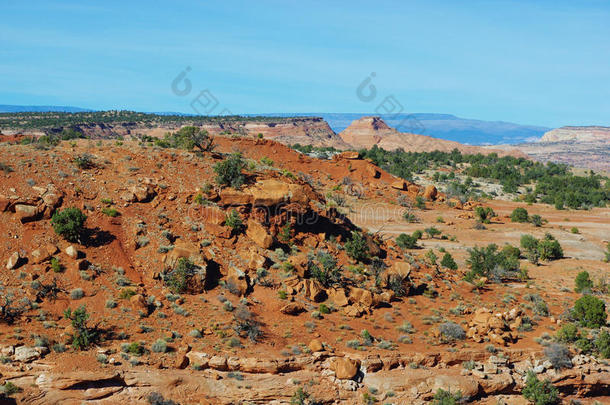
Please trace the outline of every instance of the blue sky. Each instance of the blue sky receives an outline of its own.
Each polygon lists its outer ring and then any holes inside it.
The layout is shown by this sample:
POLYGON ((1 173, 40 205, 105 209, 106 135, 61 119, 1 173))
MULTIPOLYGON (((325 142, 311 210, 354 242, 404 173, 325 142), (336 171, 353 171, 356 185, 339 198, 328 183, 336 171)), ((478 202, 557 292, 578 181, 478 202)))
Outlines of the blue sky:
POLYGON ((0 104, 49 105, 69 105, 99 109, 131 109, 141 111, 168 111, 193 112, 191 102, 206 88, 219 103, 212 114, 226 109, 234 113, 297 112, 373 112, 385 97, 394 96, 406 111, 449 113, 464 117, 550 126, 585 124, 610 125, 610 2, 606 1, 357 1, 119 1, 23 1, 3 0, 0 6, 0 104), (191 69, 187 76, 193 89, 182 97, 172 93, 171 83, 188 65, 191 69), (356 88, 373 71, 376 97, 367 103, 356 96, 356 88))

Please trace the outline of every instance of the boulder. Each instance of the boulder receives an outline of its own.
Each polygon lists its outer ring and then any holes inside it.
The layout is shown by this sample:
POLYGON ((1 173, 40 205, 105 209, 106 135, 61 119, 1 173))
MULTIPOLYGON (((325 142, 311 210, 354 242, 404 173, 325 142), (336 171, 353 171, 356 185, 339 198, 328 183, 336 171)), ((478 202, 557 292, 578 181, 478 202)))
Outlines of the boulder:
POLYGON ((248 290, 249 286, 249 279, 245 273, 235 267, 231 267, 225 281, 227 287, 229 291, 239 296, 245 296, 248 290))
POLYGON ((369 165, 368 167, 367 165, 367 171, 369 175, 373 178, 379 178, 381 175, 379 168, 373 165, 369 165))
POLYGON ((299 184, 289 183, 275 179, 266 179, 258 182, 246 190, 252 197, 252 204, 256 207, 268 207, 280 204, 295 203, 305 205, 309 203, 309 198, 305 190, 304 186, 299 184))
POLYGON ((399 281, 404 283, 408 278, 411 271, 411 267, 410 263, 406 262, 394 262, 390 268, 386 270, 384 275, 385 287, 388 286, 391 279, 398 279, 399 281))
POLYGON ((208 368, 209 364, 209 357, 208 353, 191 351, 186 354, 186 356, 188 359, 190 364, 199 366, 198 367, 198 369, 204 369, 208 368))
POLYGON ((144 314, 148 314, 148 306, 144 297, 140 294, 135 294, 137 295, 134 295, 129 299, 132 309, 136 311, 136 313, 139 311, 143 312, 144 314))
POLYGON ((333 304, 340 307, 346 307, 349 303, 346 293, 344 288, 330 288, 326 290, 328 297, 333 304))
POLYGON ((297 275, 302 278, 305 277, 305 273, 308 268, 308 264, 309 260, 306 252, 300 252, 295 255, 291 256, 288 261, 294 268, 297 275))
POLYGON ((324 350, 324 346, 323 345, 319 339, 314 339, 309 342, 308 347, 312 352, 320 352, 324 350))
POLYGON ((225 188, 220 193, 220 203, 225 206, 237 206, 250 205, 252 202, 252 195, 235 189, 225 188))
POLYGON ((19 267, 21 259, 19 252, 13 252, 9 257, 9 258, 6 265, 6 269, 8 270, 12 270, 18 267, 19 267))
POLYGON ((267 231, 263 225, 258 222, 250 219, 247 223, 246 235, 251 239, 259 246, 265 249, 270 248, 273 244, 273 238, 267 231))
POLYGON ((49 351, 47 347, 36 347, 20 346, 15 348, 14 359, 15 361, 27 363, 40 358, 49 351))
POLYGON ((50 259, 51 255, 48 252, 46 248, 40 248, 33 250, 31 253, 31 260, 33 264, 38 264, 50 259))
POLYGON ((335 377, 338 379, 353 379, 357 374, 360 368, 360 361, 351 359, 346 357, 338 357, 332 361, 330 366, 331 370, 335 372, 335 377))
POLYGON ((0 195, 0 212, 4 212, 9 211, 12 202, 10 199, 3 195, 0 195))
POLYGON ((248 259, 248 268, 252 270, 256 270, 260 268, 266 268, 267 262, 267 258, 253 250, 254 251, 250 251, 248 259))
POLYGON ((15 204, 15 212, 18 219, 23 223, 29 222, 38 219, 41 212, 39 208, 36 206, 21 204, 15 204))
POLYGON ((135 196, 135 201, 140 202, 145 202, 149 201, 154 197, 155 193, 153 187, 150 185, 141 185, 137 186, 133 186, 129 191, 135 196))
POLYGON ((432 201, 436 199, 438 192, 435 186, 433 185, 427 185, 423 193, 423 197, 430 201, 432 201))
POLYGON ((79 253, 77 249, 72 244, 65 249, 65 253, 70 257, 74 259, 76 259, 79 255, 79 253))
POLYGON ((305 296, 312 301, 319 302, 323 300, 326 296, 325 290, 323 288, 322 284, 318 281, 314 279, 303 280, 303 291, 305 296))
POLYGON ((301 313, 306 311, 304 307, 302 305, 295 303, 290 303, 280 308, 280 312, 287 315, 291 315, 295 316, 300 314, 301 313))
POLYGON ((352 288, 348 299, 351 304, 357 304, 363 307, 368 308, 372 307, 374 302, 373 298, 373 294, 368 290, 361 288, 352 288))
POLYGON ((391 183, 391 187, 395 189, 404 191, 407 190, 407 183, 403 180, 395 180, 395 181, 391 183))

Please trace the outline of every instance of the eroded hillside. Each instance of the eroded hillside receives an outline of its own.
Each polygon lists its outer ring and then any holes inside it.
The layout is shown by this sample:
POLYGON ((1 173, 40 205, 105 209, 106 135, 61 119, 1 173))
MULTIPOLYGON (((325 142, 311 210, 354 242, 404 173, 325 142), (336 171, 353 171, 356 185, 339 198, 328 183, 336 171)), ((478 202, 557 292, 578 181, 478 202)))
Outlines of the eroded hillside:
POLYGON ((352 151, 324 160, 309 157, 271 140, 216 136, 214 152, 202 152, 158 147, 132 140, 76 140, 52 146, 1 144, 0 214, 3 228, 0 239, 2 298, 0 382, 16 391, 9 397, 26 404, 131 402, 136 403, 234 403, 427 403, 442 390, 479 403, 518 403, 530 369, 541 379, 550 379, 564 400, 608 401, 610 370, 598 345, 605 327, 579 327, 579 337, 591 342, 589 350, 555 338, 564 326, 578 323, 570 311, 582 294, 574 291, 574 276, 585 269, 596 284, 589 286, 598 300, 607 300, 608 287, 603 280, 610 266, 603 262, 610 210, 556 211, 544 204, 462 201, 446 197, 432 185, 422 186, 394 177, 352 151), (548 232, 563 248, 563 256, 530 264, 526 252, 503 249, 505 242, 517 247, 522 234, 532 234, 542 242, 548 232), (477 272, 468 250, 496 243, 504 253, 491 256, 512 261, 477 272), (58 226, 69 207, 87 216, 74 234, 58 226), (510 220, 516 206, 543 217, 540 227, 510 220))

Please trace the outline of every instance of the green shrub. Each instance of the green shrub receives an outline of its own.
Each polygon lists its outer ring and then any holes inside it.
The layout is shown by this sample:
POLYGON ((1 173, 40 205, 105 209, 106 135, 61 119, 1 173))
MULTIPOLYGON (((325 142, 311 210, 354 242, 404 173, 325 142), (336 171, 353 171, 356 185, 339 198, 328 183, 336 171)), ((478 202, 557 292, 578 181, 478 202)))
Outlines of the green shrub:
POLYGON ((525 387, 523 388, 522 395, 528 400, 532 402, 536 405, 551 405, 559 403, 559 394, 557 388, 553 386, 549 380, 540 381, 534 372, 530 370, 527 375, 525 387))
POLYGON ((607 316, 605 309, 605 302, 591 295, 584 295, 575 302, 575 305, 572 311, 572 317, 583 326, 590 328, 597 328, 605 325, 607 316))
POLYGON ((242 170, 247 166, 240 153, 235 153, 228 158, 214 166, 214 170, 216 174, 216 181, 219 185, 237 188, 241 187, 245 181, 245 177, 242 173, 242 170))
POLYGON ((589 273, 586 271, 582 271, 576 276, 575 281, 575 292, 580 293, 584 291, 590 291, 593 286, 593 282, 590 278, 589 273))
POLYGON ((347 240, 344 245, 347 255, 353 259, 357 261, 364 261, 368 259, 370 254, 367 242, 364 236, 359 232, 351 232, 351 239, 347 240))
POLYGON ((538 263, 540 258, 538 250, 538 240, 531 235, 522 235, 520 241, 520 245, 522 249, 524 249, 526 257, 531 263, 536 264, 538 263))
POLYGON ((573 323, 566 323, 557 331, 556 338, 558 341, 566 343, 572 343, 579 339, 580 335, 577 325, 573 323))
POLYGON ((598 336, 595 340, 594 344, 597 350, 601 357, 606 358, 610 358, 610 333, 604 330, 598 336))
POLYGON ((50 261, 52 270, 56 273, 60 273, 63 271, 63 267, 59 261, 56 257, 52 257, 50 261))
POLYGON ((102 213, 105 215, 112 217, 116 217, 120 214, 119 213, 116 209, 110 207, 106 207, 102 209, 102 213))
POLYGON ((84 231, 84 224, 87 218, 87 216, 82 213, 80 209, 71 207, 55 213, 52 217, 51 223, 55 232, 70 242, 80 242, 82 236, 84 231))
POLYGON ((416 208, 421 209, 423 209, 422 210, 426 208, 425 201, 424 197, 419 195, 417 197, 416 195, 415 204, 416 208))
POLYGON ((193 275, 197 272, 198 268, 189 258, 180 258, 176 264, 175 268, 163 274, 163 280, 173 294, 179 294, 184 292, 188 289, 189 282, 193 275))
POLYGON ((538 252, 541 259, 546 261, 557 260, 563 258, 563 252, 562 248, 559 243, 550 233, 546 233, 543 239, 538 242, 538 252))
POLYGON ((531 223, 536 227, 541 227, 543 223, 543 220, 541 216, 536 214, 534 215, 532 215, 530 219, 531 223))
POLYGON ((211 151, 214 147, 213 142, 213 138, 209 136, 207 131, 195 126, 185 126, 173 133, 167 133, 163 139, 155 139, 155 145, 164 148, 178 148, 191 151, 196 148, 200 151, 211 151))
POLYGON ((445 253, 441 261, 441 266, 451 270, 457 270, 458 268, 457 264, 453 258, 449 252, 445 253))
POLYGON ((475 208, 475 215, 478 220, 482 223, 489 224, 491 219, 492 218, 496 216, 496 214, 495 213, 491 207, 483 207, 479 206, 475 208))
POLYGON ((417 240, 418 240, 415 236, 402 233, 396 238, 396 242, 399 247, 403 249, 413 249, 417 247, 417 240))
POLYGON ((132 354, 130 355, 139 356, 143 354, 144 354, 145 350, 143 346, 138 342, 134 342, 127 344, 123 344, 121 348, 122 352, 132 354))
POLYGON ((73 159, 73 163, 79 168, 83 170, 89 169, 95 167, 95 164, 92 156, 86 153, 81 155, 77 156, 73 159))
POLYGON ((424 230, 424 232, 428 234, 429 238, 433 238, 436 236, 441 234, 442 232, 436 228, 434 227, 429 227, 424 230))
POLYGON ((86 350, 97 338, 96 330, 88 328, 86 324, 89 316, 84 305, 83 305, 73 311, 73 310, 69 308, 64 311, 64 317, 70 320, 74 332, 71 336, 73 348, 79 350, 86 350))
POLYGON ((225 223, 226 225, 231 228, 233 232, 238 232, 242 229, 243 224, 242 220, 238 212, 234 209, 226 216, 225 223))
POLYGON ((519 207, 514 209, 510 216, 512 222, 524 223, 529 221, 529 216, 528 212, 525 208, 519 207))
MULTIPOLYGON (((9 381, 8 381, 4 383, 6 384, 0 386, 0 393, 1 393, 7 396, 11 396, 17 393, 22 391, 22 389, 11 382, 9 381)), ((2 400, 2 396, 0 396, 0 400, 2 400)), ((7 401, 6 403, 13 403, 8 401, 7 401)))
POLYGON ((310 275, 319 281, 323 286, 328 287, 340 281, 341 277, 340 269, 338 268, 336 259, 330 254, 326 252, 320 252, 315 259, 309 260, 308 267, 310 275))
POLYGON ((460 391, 458 391, 455 393, 451 393, 451 391, 447 391, 439 388, 434 395, 432 402, 433 405, 456 405, 460 403, 462 399, 462 395, 460 391))

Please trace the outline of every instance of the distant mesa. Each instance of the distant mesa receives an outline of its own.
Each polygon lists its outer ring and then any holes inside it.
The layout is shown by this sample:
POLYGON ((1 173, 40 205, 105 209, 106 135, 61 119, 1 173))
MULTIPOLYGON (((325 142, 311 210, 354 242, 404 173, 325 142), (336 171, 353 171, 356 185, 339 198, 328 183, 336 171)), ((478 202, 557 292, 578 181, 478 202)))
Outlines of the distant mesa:
POLYGON ((592 126, 565 126, 547 132, 541 137, 541 142, 560 142, 569 141, 592 142, 610 142, 610 127, 592 126))
POLYGON ((488 154, 494 152, 501 156, 510 155, 524 157, 524 154, 514 150, 498 150, 486 147, 467 145, 458 142, 441 139, 423 135, 401 132, 389 126, 378 116, 367 116, 356 120, 349 126, 339 134, 343 141, 348 144, 357 149, 369 149, 375 146, 387 150, 394 150, 401 149, 405 151, 420 152, 428 152, 437 151, 450 152, 456 148, 463 153, 475 154, 477 153, 488 154))

